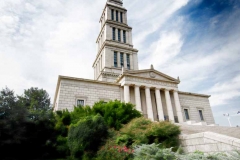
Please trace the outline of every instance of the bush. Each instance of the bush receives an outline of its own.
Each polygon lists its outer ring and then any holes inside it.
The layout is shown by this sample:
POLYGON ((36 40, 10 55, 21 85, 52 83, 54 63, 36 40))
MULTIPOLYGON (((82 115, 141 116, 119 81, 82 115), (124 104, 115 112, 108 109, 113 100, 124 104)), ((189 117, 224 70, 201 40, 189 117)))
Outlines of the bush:
POLYGON ((119 131, 121 131, 120 135, 117 140, 118 144, 122 143, 128 145, 133 145, 148 144, 157 143, 157 144, 161 143, 161 146, 164 147, 168 148, 173 147, 177 147, 178 145, 178 135, 180 134, 180 130, 179 127, 169 122, 161 121, 163 122, 153 122, 147 119, 142 117, 143 118, 137 118, 133 120, 128 124, 119 131))
POLYGON ((117 145, 112 142, 109 142, 107 143, 98 151, 96 160, 129 160, 133 158, 133 151, 132 149, 125 146, 121 146, 117 145))
POLYGON ((85 152, 96 152, 99 146, 104 142, 108 135, 108 129, 104 121, 103 117, 99 116, 101 115, 98 115, 94 116, 88 116, 79 120, 77 124, 71 124, 68 135, 68 144, 71 154, 72 157, 75 157, 80 158, 83 154, 85 152))
POLYGON ((154 160, 238 160, 240 159, 240 155, 239 151, 233 151, 222 153, 208 154, 202 153, 204 152, 197 151, 193 153, 184 154, 184 155, 173 152, 172 152, 171 148, 159 148, 159 146, 155 144, 147 145, 143 144, 145 145, 140 145, 135 147, 134 150, 134 160, 149 160, 147 159, 154 160))
POLYGON ((99 114, 104 117, 104 119, 108 126, 117 130, 119 130, 122 126, 122 124, 126 124, 133 119, 139 117, 141 117, 141 113, 134 108, 134 105, 133 105, 129 103, 123 103, 117 100, 113 101, 111 101, 107 103, 105 103, 102 101, 98 102, 94 104, 93 109, 94 112, 99 114))
POLYGON ((169 149, 160 149, 159 146, 153 143, 154 144, 149 145, 145 145, 145 144, 138 146, 137 145, 134 149, 134 160, 173 160, 177 159, 174 152, 172 152, 171 148, 169 149))
POLYGON ((210 154, 206 154, 202 152, 198 151, 193 152, 195 153, 191 153, 183 155, 177 155, 178 159, 181 160, 195 160, 199 159, 204 160, 239 160, 240 158, 240 152, 238 151, 232 151, 220 153, 210 154))
POLYGON ((71 112, 71 122, 72 124, 76 124, 80 119, 84 117, 97 115, 97 113, 94 113, 93 109, 89 106, 82 106, 78 105, 80 106, 75 106, 73 112, 71 112))

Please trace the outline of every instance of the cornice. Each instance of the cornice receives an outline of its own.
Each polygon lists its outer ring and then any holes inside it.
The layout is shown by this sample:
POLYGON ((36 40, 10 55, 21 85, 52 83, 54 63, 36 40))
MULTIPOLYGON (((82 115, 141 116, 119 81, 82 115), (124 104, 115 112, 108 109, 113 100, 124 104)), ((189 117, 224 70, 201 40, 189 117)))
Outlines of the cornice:
POLYGON ((132 27, 128 26, 127 24, 115 21, 111 20, 109 20, 107 19, 104 23, 101 28, 98 36, 96 40, 96 44, 97 43, 100 36, 106 24, 110 24, 119 26, 124 27, 128 29, 132 30, 132 27))
POLYGON ((117 8, 124 11, 127 11, 127 9, 123 8, 125 7, 115 5, 111 3, 107 2, 106 3, 104 7, 103 11, 100 18, 99 22, 101 22, 102 16, 103 18, 104 11, 105 11, 107 6, 109 6, 117 8))
POLYGON ((203 97, 207 97, 207 98, 211 97, 211 95, 201 94, 188 92, 178 91, 179 94, 188 95, 199 96, 203 97))
POLYGON ((130 44, 123 43, 116 41, 109 40, 105 40, 102 46, 98 52, 92 66, 93 68, 96 61, 98 58, 98 57, 104 48, 104 47, 108 46, 109 47, 114 47, 127 50, 135 52, 138 52, 138 50, 134 48, 130 48, 134 46, 132 45, 128 45, 130 44), (132 46, 130 47, 126 47, 118 45, 117 44, 122 44, 132 46), (116 44, 112 44, 107 42, 112 42, 116 43, 116 44))
POLYGON ((142 79, 155 81, 162 82, 170 83, 174 84, 178 84, 181 82, 175 81, 171 81, 163 80, 152 78, 137 76, 126 73, 122 73, 124 74, 120 74, 116 80, 115 82, 117 83, 121 82, 119 81, 126 76, 126 77, 130 77, 142 79))
POLYGON ((141 78, 145 78, 149 79, 162 81, 175 83, 178 84, 180 83, 180 80, 176 79, 165 74, 154 69, 147 69, 143 70, 132 70, 126 71, 118 77, 117 82, 121 80, 123 77, 124 76, 132 76, 141 78), (134 75, 131 74, 134 73, 145 73, 148 72, 155 72, 157 74, 162 75, 162 76, 170 79, 169 81, 165 80, 161 80, 154 78, 143 77, 134 75))

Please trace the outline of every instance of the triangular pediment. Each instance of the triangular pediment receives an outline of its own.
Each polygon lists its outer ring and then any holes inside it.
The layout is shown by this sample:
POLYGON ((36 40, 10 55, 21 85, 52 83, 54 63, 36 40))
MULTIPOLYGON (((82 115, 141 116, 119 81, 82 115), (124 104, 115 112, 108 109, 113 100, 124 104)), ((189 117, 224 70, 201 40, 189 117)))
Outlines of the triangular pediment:
POLYGON ((147 69, 149 70, 144 70, 128 71, 124 72, 124 75, 128 75, 135 76, 141 78, 146 78, 158 80, 165 81, 174 82, 179 83, 179 80, 165 74, 156 70, 152 69, 147 69))

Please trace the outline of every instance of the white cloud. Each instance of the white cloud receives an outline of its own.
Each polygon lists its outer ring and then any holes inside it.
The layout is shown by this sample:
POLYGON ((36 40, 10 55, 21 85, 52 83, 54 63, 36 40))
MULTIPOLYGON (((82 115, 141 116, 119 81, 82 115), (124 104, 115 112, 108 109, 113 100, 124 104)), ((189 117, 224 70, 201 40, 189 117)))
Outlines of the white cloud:
POLYGON ((154 67, 158 68, 161 66, 159 65, 164 65, 167 63, 171 63, 169 61, 180 53, 183 42, 181 39, 181 34, 178 32, 173 31, 171 32, 165 32, 161 34, 159 40, 155 42, 151 45, 150 50, 152 50, 152 54, 151 54, 142 62, 142 66, 141 64, 139 65, 143 67, 141 68, 145 68, 150 66, 151 63, 152 65, 153 63, 154 67))
POLYGON ((142 50, 144 50, 144 48, 142 44, 145 43, 144 41, 148 35, 154 32, 160 28, 170 17, 172 15, 179 9, 187 4, 189 0, 176 0, 160 1, 154 0, 156 1, 150 1, 142 3, 137 2, 136 4, 131 7, 129 7, 129 10, 136 10, 136 7, 138 11, 134 12, 129 15, 129 19, 139 26, 137 28, 135 27, 133 31, 135 33, 133 39, 134 44, 135 44, 138 49, 141 49, 141 53, 141 54, 144 54, 144 52, 142 53, 142 50))
POLYGON ((49 93, 52 98, 54 94, 58 75, 77 76, 75 77, 92 78, 93 76, 93 72, 91 66, 96 54, 95 45, 95 41, 97 37, 99 25, 98 21, 100 17, 101 10, 104 6, 104 2, 83 2, 71 0, 66 2, 57 0, 49 1, 31 1, 23 0, 11 1, 0 2, 0 63, 0 76, 1 74, 0 84, 1 88, 7 86, 15 90, 17 94, 23 93, 23 89, 34 87, 45 88, 49 93))
POLYGON ((236 77, 228 81, 226 81, 222 83, 218 83, 216 84, 211 88, 207 91, 213 95, 210 99, 211 101, 211 105, 214 106, 226 104, 228 100, 231 100, 237 97, 240 98, 240 76, 236 76, 236 77))

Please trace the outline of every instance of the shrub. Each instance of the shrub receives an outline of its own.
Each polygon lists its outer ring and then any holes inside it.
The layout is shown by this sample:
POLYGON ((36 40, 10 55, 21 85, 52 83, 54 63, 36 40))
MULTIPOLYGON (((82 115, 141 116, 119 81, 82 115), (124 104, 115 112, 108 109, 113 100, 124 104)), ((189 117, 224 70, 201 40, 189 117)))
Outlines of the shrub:
POLYGON ((72 124, 76 124, 81 118, 89 116, 97 115, 97 113, 94 113, 93 109, 89 106, 82 106, 78 105, 80 106, 75 106, 73 111, 71 113, 71 122, 72 124))
POLYGON ((79 120, 77 124, 71 124, 68 135, 68 144, 71 154, 72 157, 78 157, 78 158, 82 156, 84 151, 87 152, 96 152, 99 146, 104 142, 108 135, 108 129, 104 121, 103 117, 99 116, 101 115, 97 115, 95 116, 88 116, 79 120))
POLYGON ((139 117, 141 117, 141 113, 135 109, 133 104, 127 103, 123 103, 117 100, 113 101, 111 101, 107 103, 105 103, 102 101, 95 103, 93 107, 93 111, 96 113, 98 113, 104 117, 104 119, 108 126, 118 130, 122 127, 122 124, 126 124, 133 119, 139 117))
POLYGON ((178 159, 181 160, 195 160, 199 159, 204 160, 239 160, 240 158, 240 152, 238 151, 232 151, 220 153, 210 154, 206 154, 202 152, 198 151, 193 152, 195 153, 191 153, 183 155, 177 155, 178 159))
POLYGON ((159 146, 153 143, 154 144, 148 145, 144 144, 139 146, 136 146, 134 149, 134 160, 166 160, 173 160, 177 159, 174 152, 172 152, 171 148, 169 149, 160 149, 159 146))
POLYGON ((125 146, 121 146, 117 145, 112 142, 109 142, 107 143, 98 151, 96 160, 129 160, 133 158, 133 151, 132 149, 125 146))
POLYGON ((121 131, 121 136, 117 138, 117 143, 120 144, 122 143, 128 145, 133 145, 148 144, 157 143, 157 144, 161 143, 161 146, 164 147, 170 148, 171 147, 177 147, 178 145, 178 135, 180 134, 180 130, 179 127, 169 122, 163 122, 165 121, 159 122, 153 122, 147 119, 142 117, 143 118, 137 118, 133 120, 119 131, 121 131))
POLYGON ((137 146, 134 149, 134 160, 178 160, 238 160, 240 159, 240 155, 239 151, 234 151, 222 153, 208 154, 198 151, 197 151, 193 153, 184 154, 180 154, 173 152, 172 152, 171 148, 159 148, 159 145, 154 144, 148 145, 145 144, 137 146))

